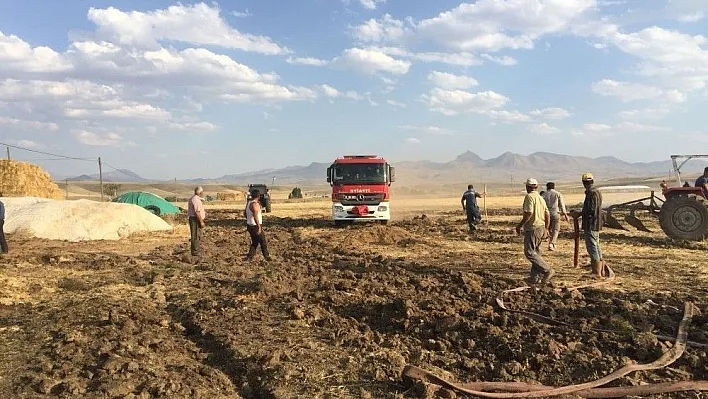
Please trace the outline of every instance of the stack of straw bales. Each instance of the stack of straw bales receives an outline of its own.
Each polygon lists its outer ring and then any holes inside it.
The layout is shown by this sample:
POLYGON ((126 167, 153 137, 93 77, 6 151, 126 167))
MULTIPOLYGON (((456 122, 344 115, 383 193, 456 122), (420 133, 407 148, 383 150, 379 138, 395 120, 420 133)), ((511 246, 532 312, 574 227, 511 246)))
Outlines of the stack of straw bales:
POLYGON ((216 200, 225 201, 245 201, 247 196, 245 192, 238 191, 234 190, 225 190, 225 191, 217 193, 216 200))
POLYGON ((64 194, 47 173, 37 166, 29 163, 7 160, 0 160, 0 195, 7 197, 37 197, 53 199, 62 199, 64 194))

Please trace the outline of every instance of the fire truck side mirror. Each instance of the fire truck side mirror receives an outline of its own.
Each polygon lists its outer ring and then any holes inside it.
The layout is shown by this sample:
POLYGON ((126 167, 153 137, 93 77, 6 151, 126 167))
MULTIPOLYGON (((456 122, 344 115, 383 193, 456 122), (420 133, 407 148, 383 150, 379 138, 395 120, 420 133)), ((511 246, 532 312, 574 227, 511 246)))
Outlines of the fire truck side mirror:
POLYGON ((395 167, 389 166, 389 177, 390 183, 391 183, 395 182, 396 178, 395 171, 395 167))
POLYGON ((328 167, 327 170, 327 182, 330 183, 331 183, 332 180, 331 175, 332 168, 330 167, 328 167))

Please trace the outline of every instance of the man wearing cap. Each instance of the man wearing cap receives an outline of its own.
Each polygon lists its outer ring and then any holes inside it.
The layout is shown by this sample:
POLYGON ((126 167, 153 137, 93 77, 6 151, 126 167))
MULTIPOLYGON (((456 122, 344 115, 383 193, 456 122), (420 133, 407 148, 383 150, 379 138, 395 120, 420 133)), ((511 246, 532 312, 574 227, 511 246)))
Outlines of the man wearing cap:
POLYGON ((554 274, 554 272, 541 256, 541 247, 544 239, 548 234, 548 229, 550 222, 550 215, 546 204, 544 200, 537 191, 538 183, 535 179, 529 178, 526 182, 526 188, 527 194, 524 199, 523 206, 523 218, 516 227, 517 234, 521 234, 522 227, 524 231, 524 253, 526 257, 532 264, 530 275, 527 281, 531 284, 537 283, 539 278, 542 278, 541 282, 545 283, 549 281, 554 274))
POLYGON ((708 167, 706 167, 702 176, 698 177, 698 178, 695 183, 695 187, 701 187, 705 196, 708 197, 708 167))
POLYGON ((480 198, 486 195, 486 192, 480 194, 480 193, 475 190, 472 184, 469 184, 467 191, 464 192, 461 199, 461 203, 463 208, 466 212, 470 234, 476 230, 476 226, 481 220, 481 215, 477 201, 477 198, 480 198))
POLYGON ((206 214, 202 200, 203 192, 203 188, 199 186, 194 189, 194 195, 188 200, 188 213, 190 232, 190 248, 192 256, 200 256, 200 242, 202 231, 205 225, 205 220, 206 214))
POLYGON ((604 262, 599 239, 599 234, 603 224, 602 217, 602 196, 600 192, 594 185, 594 176, 590 173, 583 173, 581 180, 585 188, 585 197, 582 210, 579 214, 577 211, 570 212, 573 217, 582 217, 582 228, 587 251, 590 257, 591 273, 594 277, 600 278, 604 277, 605 269, 604 262))
POLYGON ((548 247, 549 251, 555 251, 556 243, 560 229, 560 217, 562 216, 566 221, 568 220, 566 207, 561 193, 555 190, 555 183, 549 181, 546 185, 547 191, 543 192, 541 195, 545 201, 550 214, 550 226, 548 247))

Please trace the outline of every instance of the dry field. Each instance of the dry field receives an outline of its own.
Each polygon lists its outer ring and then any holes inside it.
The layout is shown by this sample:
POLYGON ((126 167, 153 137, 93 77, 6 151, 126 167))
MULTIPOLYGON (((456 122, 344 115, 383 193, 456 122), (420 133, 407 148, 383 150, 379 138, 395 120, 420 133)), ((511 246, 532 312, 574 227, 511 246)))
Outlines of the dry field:
MULTIPOLYGON (((165 398, 461 398, 461 394, 407 381, 400 375, 405 364, 416 365, 460 381, 521 381, 558 386, 595 380, 631 361, 648 364, 673 344, 656 339, 656 335, 675 336, 685 301, 693 301, 701 312, 690 322, 689 341, 708 343, 708 264, 705 260, 707 244, 669 241, 652 221, 653 233, 603 231, 603 250, 618 279, 610 285, 577 291, 555 290, 551 287, 517 293, 506 300, 511 308, 529 310, 567 323, 553 326, 499 308, 494 299, 503 290, 519 286, 530 268, 523 256, 521 238, 511 233, 522 201, 520 197, 489 197, 489 222, 473 235, 468 235, 458 198, 394 199, 395 221, 388 226, 362 225, 335 229, 328 220, 329 201, 277 202, 264 219, 274 261, 243 262, 249 241, 240 216, 243 203, 210 207, 202 259, 194 260, 186 254, 188 232, 182 219, 174 232, 132 238, 118 242, 66 243, 10 236, 11 253, 0 259, 0 397, 165 398)), ((628 374, 609 385, 633 386, 657 382, 708 379, 708 348, 690 347, 675 363, 662 369, 628 374)), ((556 288, 586 283, 585 270, 572 268, 572 235, 566 222, 557 252, 543 254, 557 271, 556 288)), ((694 391, 653 396, 657 398, 700 398, 694 391)), ((606 201, 619 201, 634 194, 606 195, 606 201)), ((581 202, 581 195, 568 195, 570 205, 581 202)))

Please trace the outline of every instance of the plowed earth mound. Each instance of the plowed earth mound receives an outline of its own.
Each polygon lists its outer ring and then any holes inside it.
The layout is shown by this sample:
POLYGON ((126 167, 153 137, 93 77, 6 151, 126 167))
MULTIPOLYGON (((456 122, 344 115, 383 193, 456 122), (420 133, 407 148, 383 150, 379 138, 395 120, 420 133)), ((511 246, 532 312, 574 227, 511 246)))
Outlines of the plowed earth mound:
MULTIPOLYGON (((387 226, 356 226, 335 229, 322 220, 297 221, 267 217, 265 223, 274 262, 242 262, 249 242, 241 222, 230 213, 211 212, 212 222, 204 233, 204 256, 196 261, 185 255, 186 242, 157 243, 155 249, 128 256, 84 246, 72 247, 25 239, 12 242, 13 254, 0 260, 0 269, 7 280, 23 276, 28 294, 0 308, 0 397, 44 397, 363 398, 435 397, 434 393, 414 389, 400 375, 407 362, 462 381, 520 381, 557 385, 584 382, 606 375, 629 361, 651 362, 672 344, 657 340, 655 334, 673 336, 681 319, 684 300, 694 300, 701 312, 692 323, 688 339, 708 343, 706 287, 657 283, 671 280, 659 275, 654 290, 633 291, 627 282, 622 291, 588 289, 580 291, 529 290, 506 298, 510 308, 530 310, 575 326, 549 326, 499 309, 494 300, 500 291, 518 286, 527 266, 508 267, 509 251, 521 252, 517 237, 508 235, 508 221, 495 221, 470 238, 461 219, 418 219, 387 226), (615 331, 596 333, 593 328, 615 331)), ((621 385, 708 378, 708 352, 691 347, 671 368, 631 374, 612 383, 621 385)), ((674 398, 695 398, 691 392, 663 396, 674 398)), ((619 264, 616 271, 630 273, 619 264)))

